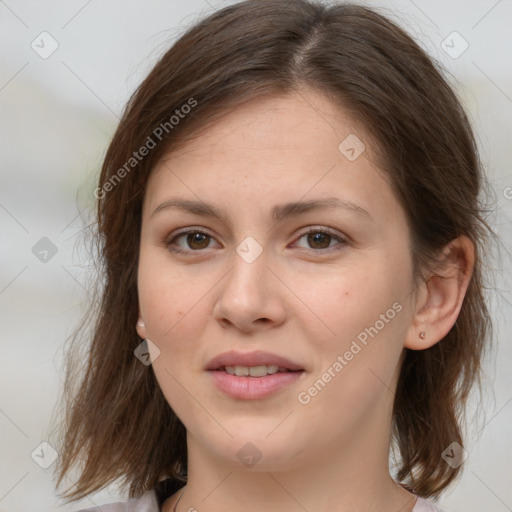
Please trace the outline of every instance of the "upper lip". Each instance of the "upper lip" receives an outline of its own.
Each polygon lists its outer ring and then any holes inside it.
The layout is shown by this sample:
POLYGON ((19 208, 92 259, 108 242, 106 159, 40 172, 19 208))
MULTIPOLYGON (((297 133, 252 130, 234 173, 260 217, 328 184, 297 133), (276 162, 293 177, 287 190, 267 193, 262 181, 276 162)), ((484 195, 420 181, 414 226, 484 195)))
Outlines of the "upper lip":
POLYGON ((242 366, 251 367, 263 365, 275 365, 292 370, 303 370, 303 367, 281 356, 263 351, 244 352, 236 351, 229 351, 219 355, 210 360, 206 367, 206 370, 217 370, 226 366, 242 366))

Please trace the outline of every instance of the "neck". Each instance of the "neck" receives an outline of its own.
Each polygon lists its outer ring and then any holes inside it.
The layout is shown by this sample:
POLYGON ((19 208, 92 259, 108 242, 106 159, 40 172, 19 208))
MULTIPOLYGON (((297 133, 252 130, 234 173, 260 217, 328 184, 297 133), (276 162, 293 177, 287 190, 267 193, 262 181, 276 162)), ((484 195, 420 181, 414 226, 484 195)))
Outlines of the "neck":
POLYGON ((394 482, 389 473, 388 465, 389 443, 388 433, 373 427, 360 428, 358 437, 328 453, 317 454, 315 460, 292 463, 278 469, 258 464, 249 469, 232 464, 205 450, 196 439, 188 434, 189 466, 189 476, 186 488, 176 512, 192 510, 210 511, 243 509, 248 512, 264 510, 270 512, 286 510, 292 512, 314 511, 319 512, 377 512, 392 511, 409 512, 414 508, 415 497, 394 482))

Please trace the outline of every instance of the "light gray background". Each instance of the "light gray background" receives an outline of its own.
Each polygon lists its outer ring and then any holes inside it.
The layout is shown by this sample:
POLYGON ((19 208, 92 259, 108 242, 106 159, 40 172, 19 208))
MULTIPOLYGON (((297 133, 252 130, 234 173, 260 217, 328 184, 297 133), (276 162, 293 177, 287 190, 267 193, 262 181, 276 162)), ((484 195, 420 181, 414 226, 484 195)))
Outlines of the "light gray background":
MULTIPOLYGON (((83 284, 88 259, 78 244, 93 198, 92 193, 100 164, 121 110, 130 94, 179 32, 203 15, 230 3, 210 0, 169 1, 83 0, 50 1, 0 0, 0 35, 2 54, 0 74, 1 178, 0 207, 1 239, 0 304, 2 315, 0 370, 0 512, 71 511, 123 498, 114 486, 74 504, 58 508, 62 502, 54 495, 53 465, 43 470, 30 456, 48 437, 49 421, 58 396, 62 377, 62 351, 65 339, 76 326, 86 294, 83 284), (57 51, 44 60, 30 46, 46 30, 59 44, 57 51), (58 250, 45 264, 31 250, 42 237, 48 237, 58 250)), ((365 2, 370 6, 386 6, 427 50, 449 69, 477 130, 483 160, 495 191, 498 211, 494 227, 503 236, 505 249, 511 247, 512 177, 510 170, 512 133, 512 0, 471 0, 398 0, 365 2), (470 44, 461 56, 453 60, 442 48, 442 41, 455 30, 470 44)), ((486 374, 486 421, 479 438, 475 429, 468 447, 468 465, 461 480, 440 501, 450 512, 512 511, 512 407, 511 348, 510 263, 504 259, 505 272, 499 274, 497 283, 501 293, 492 305, 498 328, 497 350, 486 374)))

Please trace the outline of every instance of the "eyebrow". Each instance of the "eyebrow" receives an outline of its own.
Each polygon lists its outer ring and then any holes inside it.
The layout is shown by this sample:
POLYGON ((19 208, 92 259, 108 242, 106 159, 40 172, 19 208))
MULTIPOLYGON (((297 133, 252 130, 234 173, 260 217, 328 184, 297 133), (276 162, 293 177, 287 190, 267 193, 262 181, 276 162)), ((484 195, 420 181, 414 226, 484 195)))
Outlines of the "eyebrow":
MULTIPOLYGON (((358 205, 350 201, 344 200, 337 198, 332 197, 323 199, 291 202, 277 205, 272 208, 272 219, 277 222, 292 216, 306 213, 314 210, 340 208, 352 212, 359 216, 372 220, 371 215, 364 209, 358 205)), ((221 220, 226 223, 224 216, 214 205, 199 201, 174 198, 165 201, 156 207, 150 215, 150 219, 159 212, 165 209, 171 208, 175 208, 183 210, 193 214, 212 217, 221 220)))

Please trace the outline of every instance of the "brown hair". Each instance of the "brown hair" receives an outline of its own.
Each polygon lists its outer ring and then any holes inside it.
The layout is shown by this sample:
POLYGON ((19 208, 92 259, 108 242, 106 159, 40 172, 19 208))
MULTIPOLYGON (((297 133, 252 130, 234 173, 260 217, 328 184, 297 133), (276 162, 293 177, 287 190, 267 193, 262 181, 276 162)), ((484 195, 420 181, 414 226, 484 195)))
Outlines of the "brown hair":
POLYGON ((94 322, 86 359, 72 359, 70 349, 65 384, 66 412, 63 419, 57 487, 75 464, 84 463, 75 486, 63 496, 78 499, 120 478, 132 498, 155 486, 165 477, 179 481, 186 479, 187 463, 185 428, 165 400, 151 368, 134 357, 134 349, 142 342, 135 330, 138 313, 137 275, 142 201, 149 174, 161 156, 201 132, 215 119, 249 100, 293 92, 300 85, 325 93, 364 125, 378 146, 380 163, 406 213, 412 234, 411 249, 417 280, 435 267, 440 250, 458 235, 467 235, 476 245, 476 266, 457 321, 445 338, 427 350, 406 350, 396 393, 393 415, 394 447, 399 455, 397 479, 421 497, 437 496, 461 471, 443 462, 441 454, 453 441, 463 445, 460 421, 471 386, 480 379, 482 353, 490 334, 490 320, 483 293, 482 252, 488 228, 482 214, 480 194, 484 179, 471 127, 458 99, 431 59, 400 27, 372 9, 347 3, 329 6, 305 0, 249 0, 219 10, 186 31, 164 55, 130 99, 106 155, 99 180, 97 242, 101 267, 99 300, 90 312, 94 322), (149 144, 149 139, 157 145, 135 162, 133 152, 149 144))

